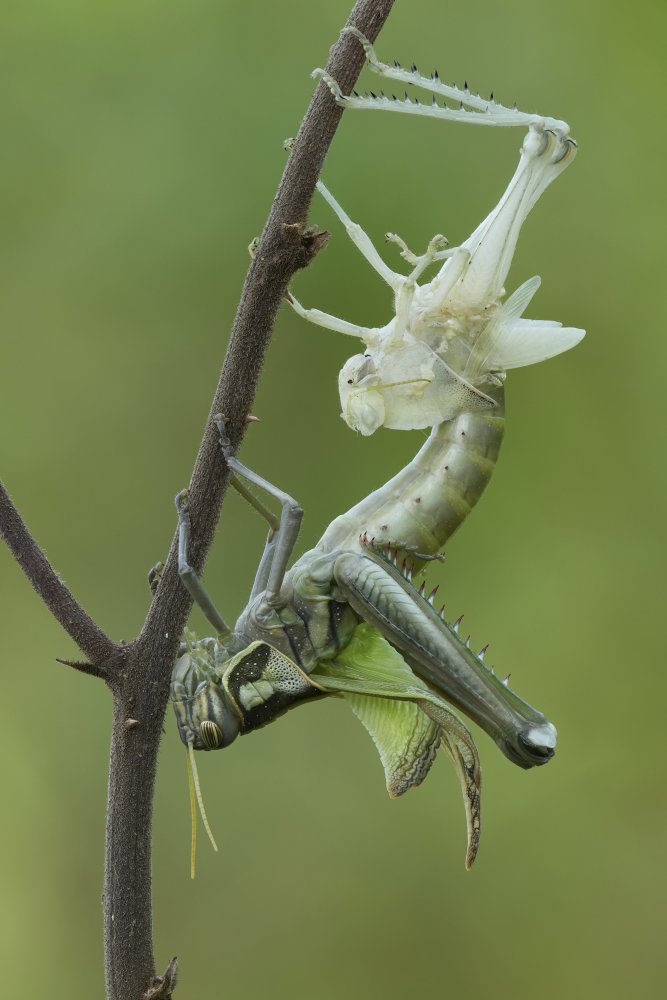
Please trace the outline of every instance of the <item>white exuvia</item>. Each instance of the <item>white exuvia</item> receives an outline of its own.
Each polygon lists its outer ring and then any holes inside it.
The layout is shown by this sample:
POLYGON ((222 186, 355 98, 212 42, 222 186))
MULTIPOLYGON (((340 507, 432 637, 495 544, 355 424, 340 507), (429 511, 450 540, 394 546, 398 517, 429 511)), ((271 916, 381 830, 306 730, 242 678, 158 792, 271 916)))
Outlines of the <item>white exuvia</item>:
POLYGON ((447 242, 442 236, 433 237, 424 255, 415 256, 398 236, 388 233, 386 239, 399 245, 402 257, 414 268, 407 276, 395 272, 385 264, 366 233, 350 219, 321 181, 317 187, 338 216, 358 249, 394 292, 395 315, 384 327, 361 327, 315 309, 306 309, 289 294, 291 305, 302 316, 315 324, 363 339, 367 350, 347 360, 338 378, 343 417, 350 427, 368 436, 381 426, 400 429, 427 428, 466 411, 495 405, 483 390, 509 370, 550 358, 578 344, 585 332, 556 322, 521 318, 541 282, 538 276, 528 280, 503 302, 504 286, 522 224, 541 194, 575 157, 576 146, 565 123, 483 101, 466 89, 455 94, 435 77, 430 79, 379 62, 369 44, 362 38, 371 69, 385 76, 412 82, 448 97, 457 96, 473 111, 369 97, 344 97, 333 79, 322 74, 340 104, 353 107, 369 107, 491 124, 529 126, 516 171, 497 206, 460 247, 445 250, 447 242), (418 280, 429 264, 444 262, 432 281, 419 285, 418 280))

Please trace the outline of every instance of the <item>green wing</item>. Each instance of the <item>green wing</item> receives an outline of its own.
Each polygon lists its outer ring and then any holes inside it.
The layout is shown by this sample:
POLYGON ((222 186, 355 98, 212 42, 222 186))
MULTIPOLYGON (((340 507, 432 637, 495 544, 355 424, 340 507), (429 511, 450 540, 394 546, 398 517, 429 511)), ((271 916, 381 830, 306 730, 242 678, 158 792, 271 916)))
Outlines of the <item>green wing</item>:
POLYGON ((379 753, 384 768, 387 789, 391 797, 398 797, 424 780, 434 760, 440 740, 440 728, 421 712, 415 704, 409 702, 395 701, 360 694, 345 694, 344 698, 371 736, 379 753))
POLYGON ((321 663, 311 677, 325 689, 343 696, 371 736, 378 750, 384 769, 389 795, 396 797, 422 782, 430 768, 440 744, 451 757, 460 780, 464 798, 468 836, 466 867, 471 868, 478 847, 480 827, 480 771, 478 755, 470 733, 439 697, 432 692, 411 670, 397 651, 371 626, 363 622, 356 629, 349 644, 335 659, 321 663))

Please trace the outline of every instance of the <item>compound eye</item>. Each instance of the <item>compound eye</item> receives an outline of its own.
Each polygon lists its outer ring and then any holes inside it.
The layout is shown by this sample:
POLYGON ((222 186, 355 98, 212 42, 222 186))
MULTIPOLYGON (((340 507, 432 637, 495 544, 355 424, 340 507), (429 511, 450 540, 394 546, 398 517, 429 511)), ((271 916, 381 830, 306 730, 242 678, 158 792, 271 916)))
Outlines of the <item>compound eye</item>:
POLYGON ((223 735, 221 729, 216 723, 209 720, 203 720, 200 725, 200 733, 203 744, 208 749, 217 749, 223 745, 223 735))

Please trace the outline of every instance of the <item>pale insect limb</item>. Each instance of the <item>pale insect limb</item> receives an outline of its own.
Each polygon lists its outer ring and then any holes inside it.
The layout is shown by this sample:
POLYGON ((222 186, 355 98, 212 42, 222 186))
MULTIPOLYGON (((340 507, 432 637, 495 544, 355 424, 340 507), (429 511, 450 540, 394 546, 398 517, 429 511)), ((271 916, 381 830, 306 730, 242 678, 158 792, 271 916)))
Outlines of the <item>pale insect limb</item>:
POLYGON ((472 254, 466 247, 456 247, 452 252, 449 263, 446 268, 441 269, 439 273, 433 278, 429 285, 424 287, 429 289, 429 295, 437 291, 439 301, 444 301, 456 284, 462 277, 471 260, 472 254))
POLYGON ((221 414, 217 414, 214 418, 220 437, 221 448, 226 462, 231 471, 266 491, 280 503, 282 510, 279 524, 275 536, 275 544, 270 559, 265 590, 267 603, 280 604, 280 593, 289 560, 297 540, 304 511, 293 498, 242 464, 235 456, 226 432, 226 418, 221 414))
MULTIPOLYGON (((385 233, 385 241, 396 244, 400 249, 400 256, 415 268, 420 267, 417 275, 411 274, 407 277, 416 278, 425 268, 431 262, 444 259, 452 255, 454 251, 441 250, 437 248, 448 246, 448 241, 446 237, 438 234, 431 240, 425 254, 417 255, 410 250, 406 243, 397 233, 385 233)), ((401 280, 405 280, 404 275, 401 280)))
POLYGON ((394 233, 387 233, 385 239, 389 242, 393 242, 401 248, 401 256, 409 263, 413 265, 413 270, 403 279, 396 298, 396 334, 409 326, 409 320, 418 279, 427 267, 433 263, 453 257, 457 249, 442 249, 448 245, 446 237, 440 234, 435 235, 429 243, 425 253, 421 255, 416 255, 410 251, 403 239, 394 233))
POLYGON ((297 314, 304 319, 314 324, 339 333, 360 338, 366 342, 376 333, 373 329, 354 324, 316 309, 306 308, 287 290, 285 298, 297 314))
POLYGON ((316 187, 330 206, 343 225, 352 242, 362 254, 371 266, 395 292, 399 289, 405 279, 403 275, 395 272, 385 263, 369 237, 359 224, 353 222, 322 181, 318 180, 316 187))
MULTIPOLYGON (((187 747, 188 773, 191 780, 202 821, 207 834, 215 852, 218 852, 218 847, 209 824, 204 806, 199 780, 193 745, 190 742, 187 747)), ((194 871, 195 861, 194 850, 196 846, 196 815, 193 827, 192 842, 191 871, 191 877, 194 878, 194 871)), ((191 814, 194 816, 194 809, 191 814)))
MULTIPOLYGON (((404 279, 402 275, 395 272, 385 263, 368 235, 359 224, 352 221, 345 211, 322 181, 318 180, 316 184, 316 188, 327 202, 343 225, 350 239, 374 269, 390 287, 396 290, 404 279)), ((283 141, 284 149, 291 150, 294 142, 291 137, 283 141)), ((249 245, 249 251, 252 258, 258 243, 257 237, 249 245)))
POLYGON ((533 126, 539 129, 551 128, 563 135, 569 134, 569 126, 563 121, 546 116, 523 112, 515 107, 509 108, 495 102, 491 96, 488 100, 470 91, 466 84, 463 89, 443 83, 436 72, 430 78, 420 75, 414 65, 407 71, 398 64, 391 66, 379 60, 372 45, 360 31, 352 26, 343 31, 352 34, 361 42, 369 68, 380 76, 405 84, 417 86, 443 98, 457 102, 460 107, 454 108, 437 104, 434 95, 431 105, 411 102, 407 94, 403 100, 383 95, 375 96, 344 95, 336 81, 321 69, 313 70, 312 77, 321 77, 341 106, 350 108, 387 110, 474 124, 502 126, 533 126))
POLYGON ((178 557, 178 571, 180 579, 217 633, 219 638, 223 640, 231 634, 231 630, 218 610, 197 574, 188 562, 187 555, 191 525, 188 504, 189 492, 187 489, 180 492, 175 499, 175 503, 178 514, 179 524, 178 557))

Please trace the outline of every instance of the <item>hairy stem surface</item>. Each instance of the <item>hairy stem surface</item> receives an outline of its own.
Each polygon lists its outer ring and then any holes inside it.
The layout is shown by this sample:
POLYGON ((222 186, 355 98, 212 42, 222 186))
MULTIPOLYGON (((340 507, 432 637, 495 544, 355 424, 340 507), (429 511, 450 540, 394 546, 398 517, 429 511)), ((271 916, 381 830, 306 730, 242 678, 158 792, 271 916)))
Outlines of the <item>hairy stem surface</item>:
MULTIPOLYGON (((138 1000, 144 997, 171 997, 174 965, 160 984, 155 981, 152 941, 150 852, 152 807, 159 740, 168 697, 171 668, 192 601, 177 576, 177 544, 175 536, 154 601, 138 638, 127 650, 123 667, 111 681, 114 692, 114 719, 110 763, 104 903, 106 975, 109 1000, 138 1000)), ((214 534, 228 477, 211 416, 220 412, 228 416, 228 433, 234 447, 240 444, 279 306, 294 272, 310 263, 327 237, 306 230, 308 207, 324 160, 342 113, 322 83, 317 89, 301 125, 263 233, 246 278, 223 367, 191 478, 189 506, 193 530, 188 556, 195 571, 201 573, 214 534)), ((363 65, 363 52, 357 40, 346 34, 333 46, 327 68, 347 92, 351 89, 363 65)), ((358 0, 348 20, 374 41, 393 7, 393 0, 358 0)))

